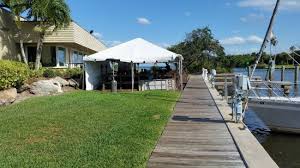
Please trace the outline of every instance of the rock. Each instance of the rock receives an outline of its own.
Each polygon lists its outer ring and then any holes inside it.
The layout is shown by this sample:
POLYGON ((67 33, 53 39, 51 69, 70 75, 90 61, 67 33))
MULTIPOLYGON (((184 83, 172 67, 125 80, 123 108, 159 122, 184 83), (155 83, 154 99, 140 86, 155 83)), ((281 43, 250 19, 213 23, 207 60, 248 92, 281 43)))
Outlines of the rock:
POLYGON ((21 93, 30 89, 30 85, 26 84, 23 85, 19 88, 17 89, 17 93, 21 93))
POLYGON ((17 89, 15 88, 10 88, 12 89, 8 89, 6 90, 0 91, 0 105, 8 105, 12 103, 16 100, 17 94, 17 89))
POLYGON ((51 80, 59 82, 62 87, 65 86, 69 85, 69 82, 64 79, 60 77, 56 77, 52 79, 51 80))
POLYGON ((79 83, 75 80, 74 79, 70 79, 69 81, 68 79, 69 85, 70 86, 76 88, 80 87, 79 86, 79 83))
POLYGON ((63 92, 61 86, 61 85, 58 81, 52 80, 41 80, 36 82, 35 82, 31 85, 30 92, 36 95, 50 95, 54 94, 61 93, 63 92))

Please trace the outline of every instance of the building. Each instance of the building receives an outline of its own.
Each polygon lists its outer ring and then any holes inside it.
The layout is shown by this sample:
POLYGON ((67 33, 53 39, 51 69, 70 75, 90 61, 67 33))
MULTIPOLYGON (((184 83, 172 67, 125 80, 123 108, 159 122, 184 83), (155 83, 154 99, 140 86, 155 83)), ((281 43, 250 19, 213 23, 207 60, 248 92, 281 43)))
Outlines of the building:
MULTIPOLYGON (((69 26, 52 32, 53 28, 49 28, 46 33, 45 38, 43 43, 43 47, 41 63, 43 67, 49 67, 62 68, 75 67, 83 63, 83 55, 90 55, 103 50, 107 47, 100 41, 87 31, 74 22, 71 22, 69 26)), ((4 59, 17 60, 20 55, 20 40, 23 40, 25 54, 29 62, 35 62, 36 54, 36 50, 37 42, 39 38, 39 32, 37 31, 36 22, 27 21, 23 18, 20 23, 19 30, 15 21, 15 17, 8 11, 4 9, 0 8, 0 59, 4 59)))

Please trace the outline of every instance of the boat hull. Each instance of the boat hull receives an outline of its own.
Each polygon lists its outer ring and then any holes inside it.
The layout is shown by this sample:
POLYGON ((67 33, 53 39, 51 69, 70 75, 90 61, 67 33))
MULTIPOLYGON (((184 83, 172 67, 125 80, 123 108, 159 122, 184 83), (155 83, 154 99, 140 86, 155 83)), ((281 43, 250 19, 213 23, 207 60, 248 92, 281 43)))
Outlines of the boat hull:
POLYGON ((300 134, 300 103, 284 102, 269 101, 263 100, 250 100, 249 103, 249 109, 250 109, 255 112, 260 119, 273 131, 279 132, 300 134))

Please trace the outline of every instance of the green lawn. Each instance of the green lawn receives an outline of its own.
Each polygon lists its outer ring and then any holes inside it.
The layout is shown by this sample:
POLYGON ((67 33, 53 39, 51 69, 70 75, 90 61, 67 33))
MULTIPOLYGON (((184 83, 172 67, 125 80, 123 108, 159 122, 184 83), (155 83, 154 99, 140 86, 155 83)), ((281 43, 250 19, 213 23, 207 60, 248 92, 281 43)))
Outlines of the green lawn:
POLYGON ((107 93, 78 91, 57 96, 47 97, 36 97, 12 106, 0 107, 0 167, 88 167, 145 167, 147 161, 171 113, 179 94, 178 92, 157 91, 113 94, 107 93))

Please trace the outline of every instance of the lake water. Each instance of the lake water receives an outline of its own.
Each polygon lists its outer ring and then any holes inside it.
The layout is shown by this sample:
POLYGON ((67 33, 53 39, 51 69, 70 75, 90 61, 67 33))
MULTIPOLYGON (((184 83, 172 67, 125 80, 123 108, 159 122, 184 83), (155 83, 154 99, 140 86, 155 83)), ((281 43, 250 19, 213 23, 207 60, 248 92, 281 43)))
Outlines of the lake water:
MULTIPOLYGON (((268 129, 265 125, 256 115, 253 111, 248 110, 246 114, 245 122, 249 128, 263 146, 270 155, 280 167, 289 168, 295 168, 300 167, 300 135, 281 134, 272 132, 268 129)), ((289 81, 294 82, 294 70, 288 70, 287 68, 285 75, 285 80, 289 81)), ((266 74, 266 70, 258 69, 255 74, 255 76, 261 76, 263 80, 266 74)), ((274 76, 275 80, 280 80, 281 72, 280 70, 276 70, 274 76)), ((247 74, 247 69, 235 69, 234 72, 239 73, 247 74)), ((300 95, 300 89, 294 93, 295 89, 292 89, 292 96, 300 95)))

